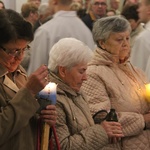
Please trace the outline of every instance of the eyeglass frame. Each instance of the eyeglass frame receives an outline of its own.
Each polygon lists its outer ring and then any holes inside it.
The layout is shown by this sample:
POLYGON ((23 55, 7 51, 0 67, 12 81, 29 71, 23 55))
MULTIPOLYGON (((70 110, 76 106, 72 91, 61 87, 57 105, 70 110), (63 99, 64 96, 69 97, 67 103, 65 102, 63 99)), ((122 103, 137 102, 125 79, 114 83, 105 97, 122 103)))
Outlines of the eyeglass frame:
POLYGON ((104 2, 95 2, 94 5, 97 6, 102 5, 100 6, 104 6, 108 5, 104 2))
POLYGON ((19 49, 15 49, 14 52, 11 52, 11 50, 7 49, 0 45, 0 49, 1 49, 7 54, 14 57, 19 56, 20 56, 20 54, 27 50, 30 50, 30 46, 28 44, 25 48, 19 49))

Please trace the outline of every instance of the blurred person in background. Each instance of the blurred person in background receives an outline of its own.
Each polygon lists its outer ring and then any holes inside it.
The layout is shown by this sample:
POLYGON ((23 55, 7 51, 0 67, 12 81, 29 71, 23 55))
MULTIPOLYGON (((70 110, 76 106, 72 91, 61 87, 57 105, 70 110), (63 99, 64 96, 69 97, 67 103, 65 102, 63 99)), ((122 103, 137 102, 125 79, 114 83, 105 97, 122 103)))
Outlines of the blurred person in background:
POLYGON ((38 8, 34 3, 24 3, 21 8, 21 14, 24 18, 24 19, 32 24, 32 25, 34 29, 34 26, 37 20, 39 19, 38 8))
POLYGON ((106 16, 112 16, 116 15, 116 11, 113 9, 107 9, 106 16))
POLYGON ((126 5, 138 4, 140 0, 124 0, 123 5, 123 7, 126 5))
POLYGON ((26 2, 33 3, 38 7, 40 6, 41 2, 41 0, 29 0, 26 2))
MULTIPOLYGON (((28 3, 24 3, 21 8, 21 14, 25 20, 31 23, 33 30, 34 32, 35 26, 36 24, 39 19, 38 8, 36 4, 27 2, 28 3)), ((31 49, 30 50, 26 50, 24 54, 24 57, 21 63, 21 64, 24 68, 27 72, 27 70, 29 65, 30 59, 30 53, 31 49)), ((29 46, 31 47, 31 45, 29 46)))
POLYGON ((92 32, 93 24, 96 20, 101 18, 105 16, 106 16, 107 7, 107 3, 106 0, 90 0, 89 5, 88 13, 81 19, 92 32))
POLYGON ((130 42, 131 48, 133 47, 134 43, 135 40, 138 35, 144 30, 143 25, 142 25, 138 15, 138 11, 139 5, 137 4, 133 4, 131 5, 126 5, 123 9, 121 13, 121 15, 123 15, 129 22, 131 26, 132 31, 131 32, 130 37, 131 35, 130 42))
POLYGON ((139 34, 135 40, 134 44, 132 48, 131 54, 131 58, 130 59, 132 64, 141 69, 145 72, 149 79, 150 82, 150 71, 149 67, 148 62, 150 55, 150 44, 149 40, 150 36, 150 0, 141 0, 139 5, 138 14, 140 21, 145 24, 144 26, 144 30, 139 34), (148 69, 146 69, 146 68, 148 64, 148 69))
POLYGON ((48 105, 45 109, 41 111, 39 115, 36 113, 40 106, 35 96, 49 83, 46 79, 48 75, 48 69, 44 64, 40 67, 28 78, 25 71, 20 64, 22 60, 24 55, 24 51, 29 48, 28 45, 33 39, 32 27, 30 23, 24 20, 22 16, 18 13, 12 10, 6 9, 2 9, 4 10, 0 10, 0 150, 28 150, 26 149, 35 150, 38 144, 37 138, 38 118, 40 118, 51 126, 55 124, 56 120, 56 109, 54 105, 48 105))
POLYGON ((0 1, 0 9, 5 9, 5 6, 3 1, 0 1))
POLYGON ((120 3, 120 0, 110 0, 110 8, 115 10, 117 15, 120 15, 119 7, 120 3))
MULTIPOLYGON (((38 11, 38 13, 39 17, 38 17, 39 19, 37 21, 35 20, 33 28, 33 32, 35 32, 37 29, 39 27, 43 24, 45 23, 52 18, 52 14, 54 14, 50 11, 49 6, 49 4, 47 3, 43 3, 39 6, 38 11)), ((31 50, 26 50, 24 54, 24 57, 21 63, 21 64, 27 72, 29 66, 31 53, 32 49, 31 48, 29 49, 31 50)), ((32 46, 32 43, 30 43, 30 47, 33 47, 32 46)), ((33 4, 32 4, 32 5, 36 6, 33 4)))
POLYGON ((41 3, 38 9, 38 12, 39 18, 36 22, 34 26, 33 32, 34 31, 35 32, 37 28, 52 18, 53 12, 52 13, 49 7, 49 4, 47 3, 41 3))
POLYGON ((50 8, 54 14, 51 20, 50 20, 37 29, 35 33, 34 39, 32 45, 32 49, 31 53, 30 62, 28 70, 28 74, 32 73, 35 70, 42 64, 48 64, 49 56, 49 52, 52 46, 61 39, 67 37, 73 37, 83 42, 88 45, 91 50, 95 50, 95 45, 91 31, 88 28, 77 15, 76 11, 72 11, 70 7, 71 3, 72 5, 72 0, 49 0, 49 4, 50 8))

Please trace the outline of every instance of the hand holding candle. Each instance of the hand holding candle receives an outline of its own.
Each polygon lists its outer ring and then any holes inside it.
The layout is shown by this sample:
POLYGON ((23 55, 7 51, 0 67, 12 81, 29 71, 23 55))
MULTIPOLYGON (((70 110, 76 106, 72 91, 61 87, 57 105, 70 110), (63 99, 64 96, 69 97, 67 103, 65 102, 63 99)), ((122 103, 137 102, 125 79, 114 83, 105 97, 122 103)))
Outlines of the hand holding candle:
MULTIPOLYGON (((39 102, 42 106, 43 105, 40 110, 42 109, 46 109, 44 108, 48 105, 52 105, 50 104, 55 105, 56 103, 56 89, 57 85, 55 83, 49 82, 51 83, 47 84, 43 90, 39 92, 38 96, 39 100, 39 102), (43 104, 44 102, 44 106, 43 104)), ((49 140, 50 125, 49 124, 45 122, 43 125, 42 137, 41 142, 41 150, 48 150, 49 140)), ((46 111, 48 110, 44 110, 42 111, 46 111)), ((46 115, 47 117, 47 114, 46 115)))

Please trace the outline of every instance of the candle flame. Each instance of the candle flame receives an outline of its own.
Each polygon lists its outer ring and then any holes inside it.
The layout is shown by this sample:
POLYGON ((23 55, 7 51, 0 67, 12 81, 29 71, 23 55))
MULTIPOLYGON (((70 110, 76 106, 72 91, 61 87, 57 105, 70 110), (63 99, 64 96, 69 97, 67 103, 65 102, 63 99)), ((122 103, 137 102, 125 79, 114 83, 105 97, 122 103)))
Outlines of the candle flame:
POLYGON ((150 102, 150 83, 145 85, 146 89, 146 91, 145 95, 148 102, 150 102))

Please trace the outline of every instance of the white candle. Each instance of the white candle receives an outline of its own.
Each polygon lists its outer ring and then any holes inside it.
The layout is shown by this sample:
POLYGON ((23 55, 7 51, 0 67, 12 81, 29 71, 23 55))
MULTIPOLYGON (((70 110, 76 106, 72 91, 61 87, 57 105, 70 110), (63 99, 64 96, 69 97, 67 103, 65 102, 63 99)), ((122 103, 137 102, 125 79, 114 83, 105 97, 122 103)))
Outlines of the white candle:
POLYGON ((39 97, 43 99, 46 99, 51 101, 51 104, 56 104, 56 90, 57 84, 52 82, 49 82, 42 91, 39 92, 39 97))

